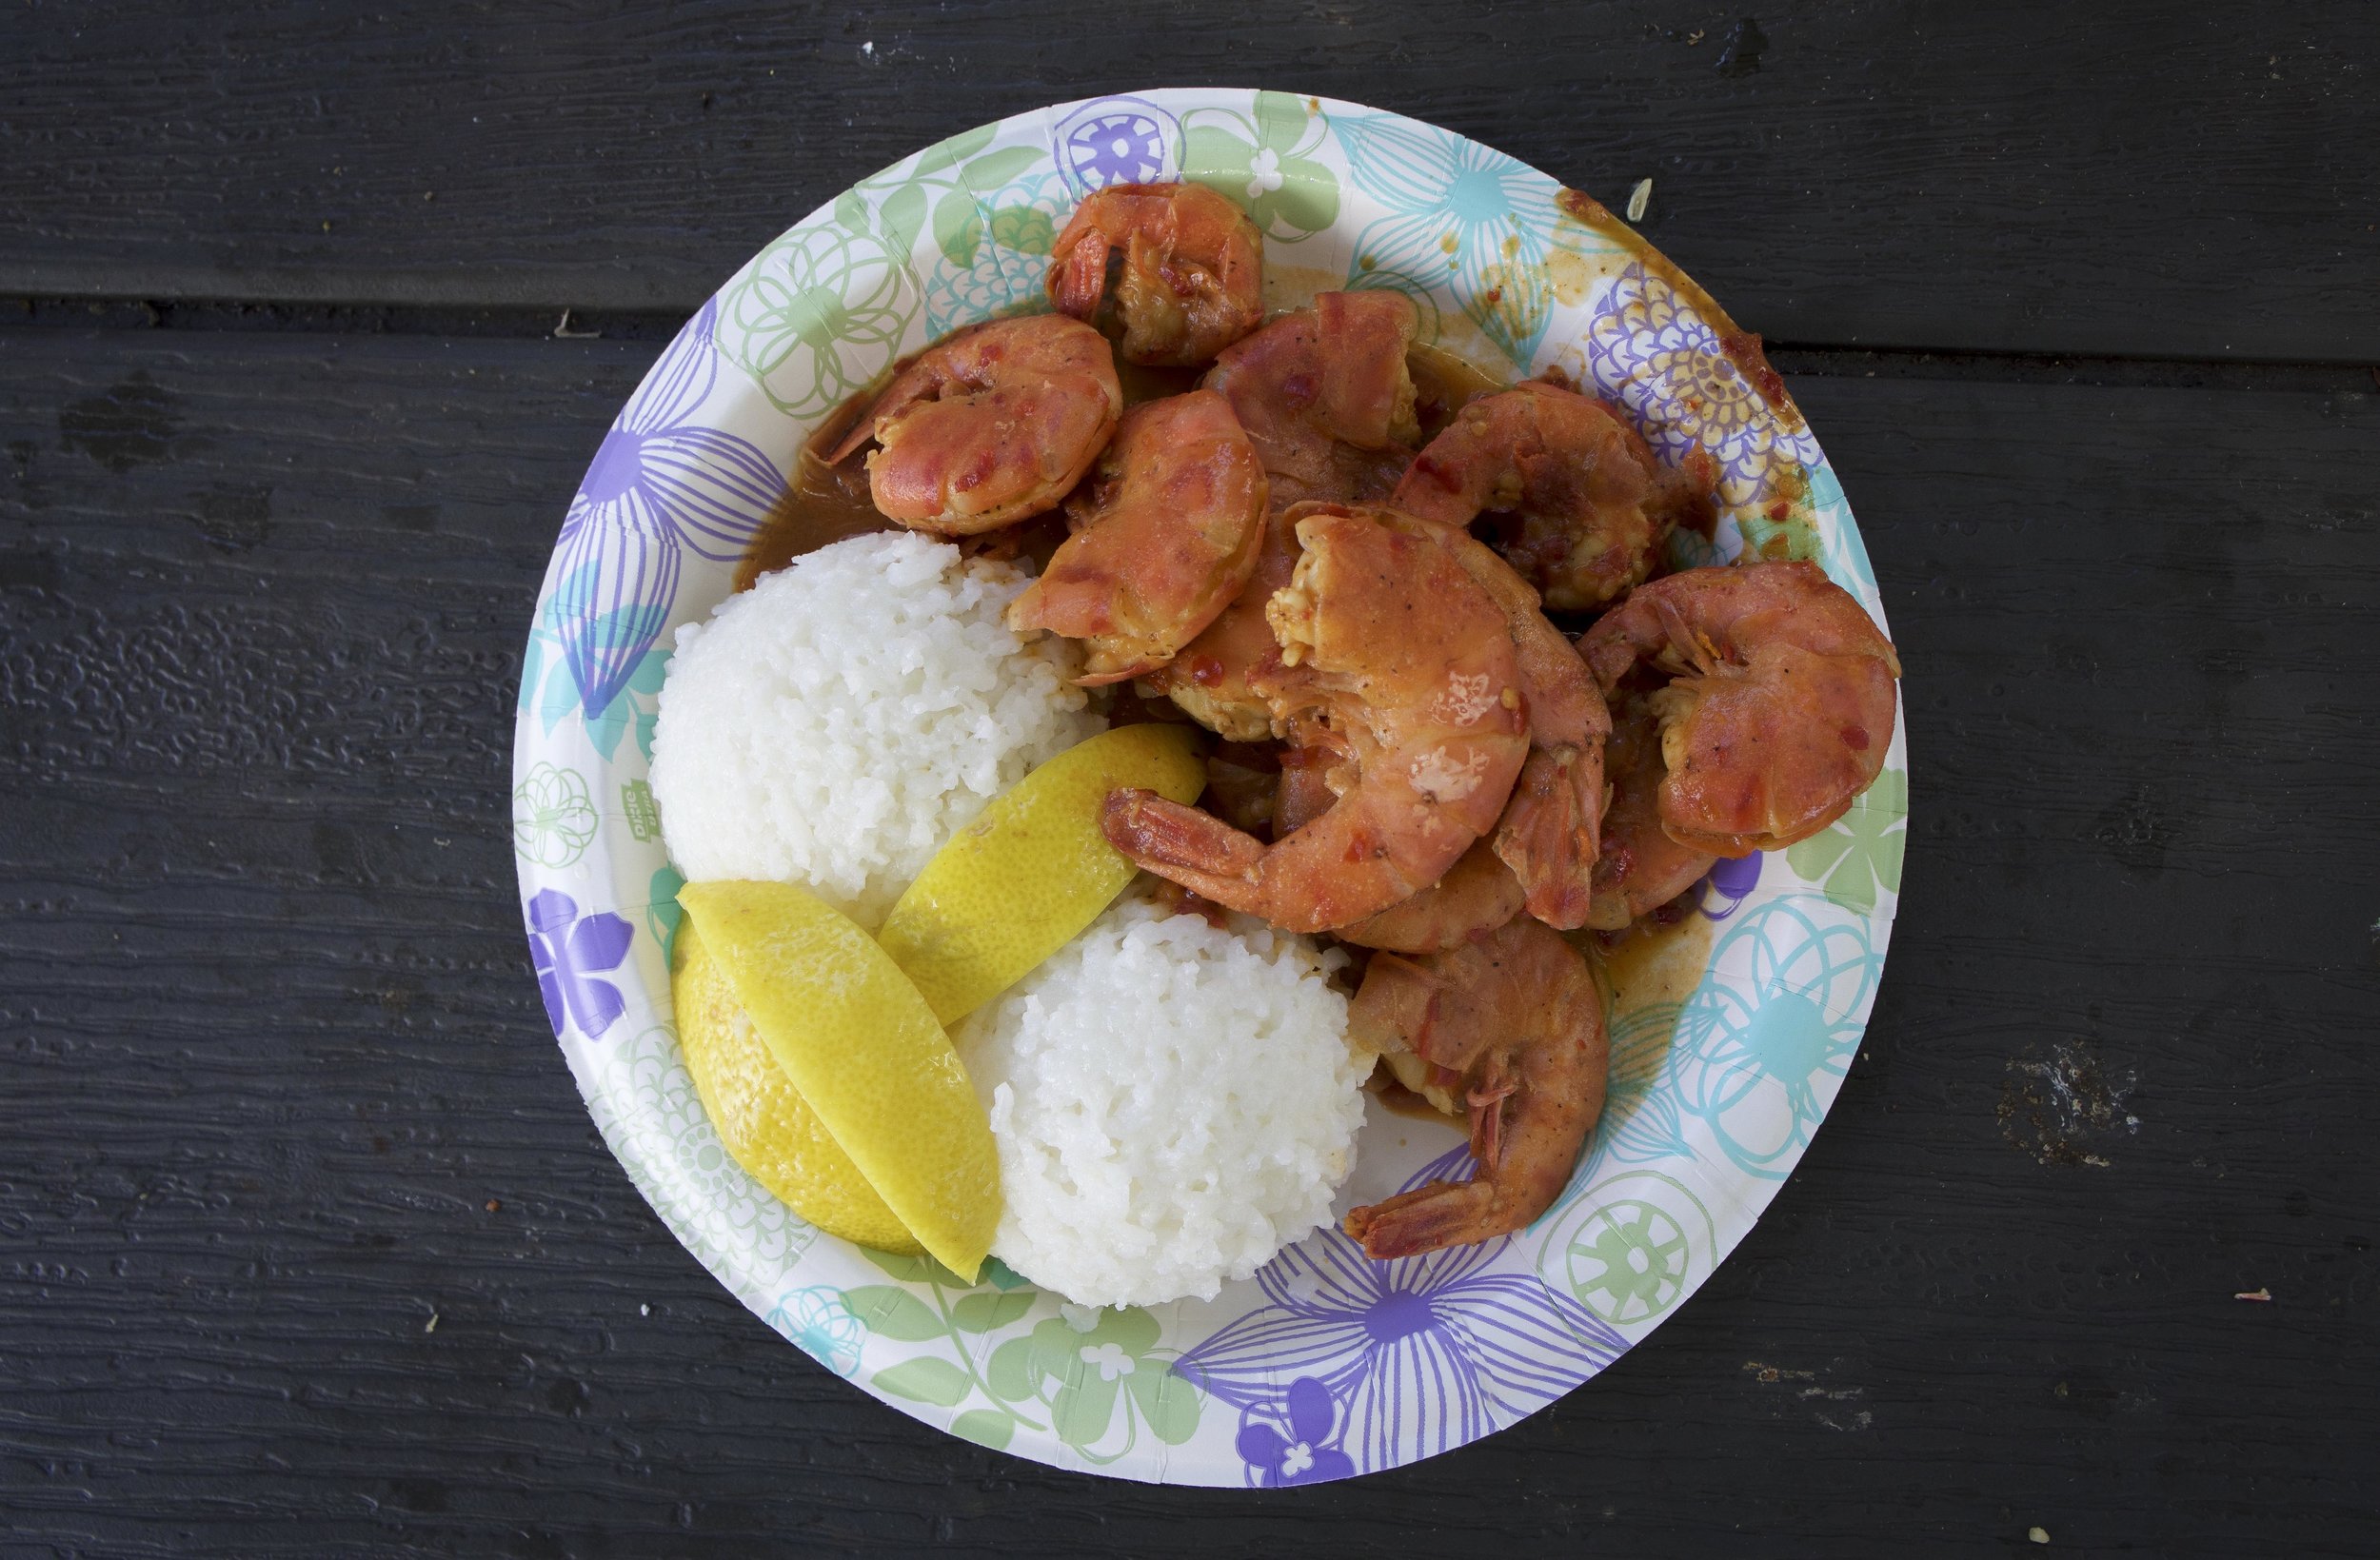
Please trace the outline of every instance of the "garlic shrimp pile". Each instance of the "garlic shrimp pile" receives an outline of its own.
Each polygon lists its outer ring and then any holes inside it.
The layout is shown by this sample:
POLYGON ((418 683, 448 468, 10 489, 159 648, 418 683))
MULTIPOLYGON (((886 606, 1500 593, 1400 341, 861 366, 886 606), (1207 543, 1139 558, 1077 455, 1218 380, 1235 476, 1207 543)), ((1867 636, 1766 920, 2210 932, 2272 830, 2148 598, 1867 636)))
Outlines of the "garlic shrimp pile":
POLYGON ((1183 184, 1112 186, 1086 197, 1057 236, 1044 289, 1052 312, 966 326, 906 360, 824 454, 896 523, 1046 561, 1007 614, 1010 627, 1081 640, 1089 686, 1123 719, 1190 721, 1215 734, 1202 806, 1126 788, 1105 797, 1101 831, 1123 857, 1199 900, 1346 945, 1363 973, 1350 1012, 1355 1039, 1468 1127, 1478 1174, 1348 1213, 1344 1228, 1376 1258, 1495 1238, 1526 1227, 1559 1196, 1604 1099, 1607 1019, 1595 938, 1663 911, 1722 859, 1786 847, 1832 824, 1880 773, 1895 721, 1898 659, 1871 618, 1814 563, 1759 561, 1666 573, 1672 532, 1714 524, 1716 469, 1707 454, 1658 455, 1625 408, 1547 379, 1447 391, 1414 300, 1387 288, 1330 292, 1266 317, 1262 236, 1230 194, 1183 184), (1136 400, 1153 378, 1178 393, 1136 400))

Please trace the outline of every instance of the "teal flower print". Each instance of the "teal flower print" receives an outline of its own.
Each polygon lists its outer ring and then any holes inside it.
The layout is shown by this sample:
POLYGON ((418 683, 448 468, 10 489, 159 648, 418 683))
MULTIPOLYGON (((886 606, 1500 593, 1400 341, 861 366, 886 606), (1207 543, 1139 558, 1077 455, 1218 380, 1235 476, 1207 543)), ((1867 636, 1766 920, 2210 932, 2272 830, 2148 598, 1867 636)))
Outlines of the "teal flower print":
POLYGON ((1349 158, 1351 183, 1386 207, 1390 214, 1368 224, 1357 237, 1349 286, 1381 286, 1381 272, 1409 279, 1422 288, 1444 285, 1453 292, 1467 317, 1517 365, 1529 365, 1550 321, 1555 299, 1547 264, 1556 227, 1555 185, 1542 174, 1484 146, 1420 125, 1381 115, 1352 115, 1332 121, 1349 158))
POLYGON ((1725 1156, 1747 1175, 1781 1180, 1808 1143, 1856 1052, 1880 958, 1873 950, 1866 923, 1834 920, 1828 900, 1798 897, 1769 901, 1745 916, 1714 948, 1710 973, 1680 1013, 1673 1050, 1672 1074, 1679 1109, 1707 1128, 1725 1156))
MULTIPOLYGON (((569 716, 582 714, 589 741, 604 760, 613 760, 626 737, 633 735, 638 749, 648 761, 658 719, 658 696, 673 648, 655 644, 644 650, 618 680, 605 702, 589 710, 580 691, 578 664, 567 652, 567 636, 572 628, 564 593, 558 590, 547 602, 526 647, 519 709, 523 715, 534 715, 548 737, 569 716)), ((588 640, 608 643, 620 637, 617 616, 608 622, 575 622, 588 640)))
POLYGON ((840 1375, 850 1377, 860 1365, 866 1331, 845 1306, 841 1293, 829 1287, 814 1287, 790 1293, 764 1317, 768 1324, 812 1357, 840 1375))
POLYGON ((1831 580, 1869 604, 1878 601, 1877 583, 1871 561, 1851 513, 1841 483, 1829 463, 1822 460, 1806 473, 1811 520, 1825 543, 1821 561, 1831 580))
POLYGON ((1613 1017, 1609 1027, 1610 1065, 1605 1103, 1584 1156, 1586 1169, 1577 1181, 1600 1170, 1606 1162, 1641 1163, 1690 1154, 1675 1090, 1665 1087, 1670 1071, 1672 1045, 1682 1005, 1667 1002, 1633 1008, 1613 1017))
POLYGON ((980 197, 962 187, 937 206, 938 233, 942 239, 923 291, 928 336, 937 338, 965 324, 1041 306, 1051 248, 1058 229, 1071 211, 1073 200, 1057 171, 1044 166, 980 197), (962 223, 944 228, 940 214, 956 199, 967 201, 962 223))

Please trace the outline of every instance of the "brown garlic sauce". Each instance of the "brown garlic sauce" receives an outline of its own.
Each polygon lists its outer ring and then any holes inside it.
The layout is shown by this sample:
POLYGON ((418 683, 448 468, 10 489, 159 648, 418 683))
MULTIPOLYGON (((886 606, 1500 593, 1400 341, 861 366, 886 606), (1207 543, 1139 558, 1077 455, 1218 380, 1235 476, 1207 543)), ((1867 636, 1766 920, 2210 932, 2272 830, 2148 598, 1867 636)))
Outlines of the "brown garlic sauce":
MULTIPOLYGON (((891 524, 872 503, 863 458, 856 455, 834 466, 823 458, 872 403, 881 384, 847 398, 818 426, 797 454, 794 474, 749 543, 736 572, 734 589, 744 591, 762 575, 785 566, 795 559, 851 536, 889 528, 891 524)), ((1436 435, 1463 403, 1505 385, 1457 354, 1417 344, 1408 358, 1424 441, 1436 435)), ((1195 390, 1203 370, 1143 365, 1119 362, 1117 366, 1125 406, 1195 390)), ((1046 519, 1044 538, 1029 534, 1033 523, 1008 529, 1026 534, 1008 539, 1011 550, 1043 558, 1063 535, 1061 520, 1046 519)))

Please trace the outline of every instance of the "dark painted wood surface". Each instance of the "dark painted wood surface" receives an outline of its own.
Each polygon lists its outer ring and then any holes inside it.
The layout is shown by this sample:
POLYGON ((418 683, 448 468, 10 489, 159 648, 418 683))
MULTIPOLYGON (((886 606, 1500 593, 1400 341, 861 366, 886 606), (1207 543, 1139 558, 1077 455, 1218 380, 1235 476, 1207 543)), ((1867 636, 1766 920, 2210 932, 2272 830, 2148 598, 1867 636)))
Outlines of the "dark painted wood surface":
POLYGON ((933 1434, 821 1372, 743 1312, 673 1244, 600 1146, 554 1051, 522 955, 505 800, 513 661, 560 505, 650 349, 604 344, 0 334, 5 701, 0 1195, 0 1497, 21 1537, 102 1553, 668 1553, 773 1538, 823 1552, 902 1553, 939 1537, 979 1553, 1478 1551, 1996 1553, 2034 1524, 2084 1551, 2366 1553, 2380 1538, 2368 1495, 2379 1183, 2361 1140, 2379 1092, 2371 791, 2380 753, 2380 515, 2355 464, 2380 445, 2380 397, 2353 385, 2180 389, 1802 375, 1797 387, 1853 485, 1908 663, 1915 800, 1906 898, 1869 1043, 1815 1148, 1751 1238, 1682 1313, 1591 1388, 1493 1441, 1396 1474, 1292 1497, 1130 1489, 1043 1470, 933 1434))
POLYGON ((19 3, 0 24, 10 64, 0 96, 9 154, 0 165, 0 292, 690 310, 765 240, 853 181, 954 129, 1069 97, 1164 84, 1259 85, 1336 95, 1419 116, 1486 141, 1612 203, 1653 177, 1646 232, 1752 326, 1792 343, 2380 362, 2379 10, 2361 0, 2255 7, 2113 0, 2045 8, 1842 0, 1760 13, 1660 0, 1512 0, 1472 6, 1073 4, 1059 0, 958 0, 920 9, 702 1, 627 10, 509 1, 366 8, 285 0, 235 7, 129 0, 104 12, 19 3))
POLYGON ((2380 1097, 2380 511, 2371 247, 2357 232, 2376 104, 2361 9, 2133 21, 1839 6, 1772 20, 1758 73, 1712 69, 1732 18, 1668 6, 1506 12, 1441 29, 1298 8, 1254 38, 1152 19, 1200 75, 1262 76, 1424 112, 1552 168, 1620 146, 1657 177, 1654 232, 1757 326, 1808 344, 1779 358, 1848 484, 1908 662, 1914 826, 1901 918, 1870 1037, 1818 1141, 1760 1225, 1691 1304, 1597 1382, 1508 1433, 1411 1470, 1293 1495, 1140 1489, 1056 1472, 932 1433, 822 1372, 745 1313, 672 1242, 597 1140, 551 1042, 522 948, 508 839, 507 717, 526 616, 565 501, 653 344, 505 337, 588 297, 664 320, 801 207, 917 143, 1011 107, 1149 77, 1157 45, 1107 40, 1082 77, 1045 56, 1079 12, 726 12, 693 5, 576 26, 517 8, 443 17, 272 7, 197 24, 22 9, 0 23, 21 61, 0 85, 0 285, 34 301, 0 316, 0 1555, 1350 1554, 1894 1555, 2082 1553, 2363 1556, 2380 1549, 2372 1479, 2380 1185, 2366 1141, 2380 1097), (1663 157, 1735 204, 1811 174, 1756 242, 1675 189, 1663 157), (2232 223, 2202 250, 2155 239, 2180 168, 2232 223), (2092 354, 2063 362, 1866 352, 1878 320, 1894 340, 2092 354), (385 202, 428 168, 444 226, 385 202), (105 292, 90 330, 44 295, 105 292), (295 214, 346 188, 330 235, 295 214), (2254 86, 2251 43, 2286 79, 2254 86))

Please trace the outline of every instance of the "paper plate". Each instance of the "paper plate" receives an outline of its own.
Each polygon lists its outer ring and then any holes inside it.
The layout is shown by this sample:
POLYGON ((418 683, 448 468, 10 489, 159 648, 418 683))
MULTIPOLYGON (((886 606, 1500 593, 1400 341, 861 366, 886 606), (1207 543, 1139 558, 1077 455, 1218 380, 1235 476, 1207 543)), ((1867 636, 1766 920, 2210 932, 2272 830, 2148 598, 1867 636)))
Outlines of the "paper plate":
MULTIPOLYGON (((1495 1432, 1578 1387, 1681 1306, 1749 1229, 1811 1140, 1856 1051, 1885 958, 1905 839, 1906 759, 1897 735, 1883 777, 1836 826, 1792 850, 1721 865, 1694 913, 1709 947, 1678 999, 1616 1014, 1611 1103, 1561 1201, 1525 1233, 1481 1246, 1378 1263, 1326 1228, 1211 1302, 1103 1312, 1064 1305, 998 1266, 974 1289, 818 1233, 746 1176, 723 1150, 691 1086, 671 1027, 666 952, 679 917, 646 773, 659 690, 676 625, 708 614, 813 424, 902 355, 960 325, 1039 299, 1052 236, 1081 196, 1110 182, 1195 178, 1245 204, 1263 231, 1277 303, 1327 287, 1397 287, 1420 302, 1424 337, 1515 376, 1555 368, 1628 408, 1665 460, 1700 445, 1718 463, 1726 510, 1716 550, 1814 558, 1882 621, 1874 576, 1840 485, 1783 388, 1707 296, 1597 204, 1491 148, 1429 125, 1352 104, 1259 91, 1153 90, 1051 107, 952 137, 857 185, 769 244, 706 304, 656 364, 604 440, 565 517, 526 646, 517 723, 514 833, 532 958, 561 1048, 609 1146, 676 1236, 754 1312, 829 1370, 934 1428, 1052 1465, 1151 1481, 1269 1487, 1395 1468, 1495 1432)), ((1341 1208, 1463 1166, 1458 1132, 1375 1107, 1341 1208)))

